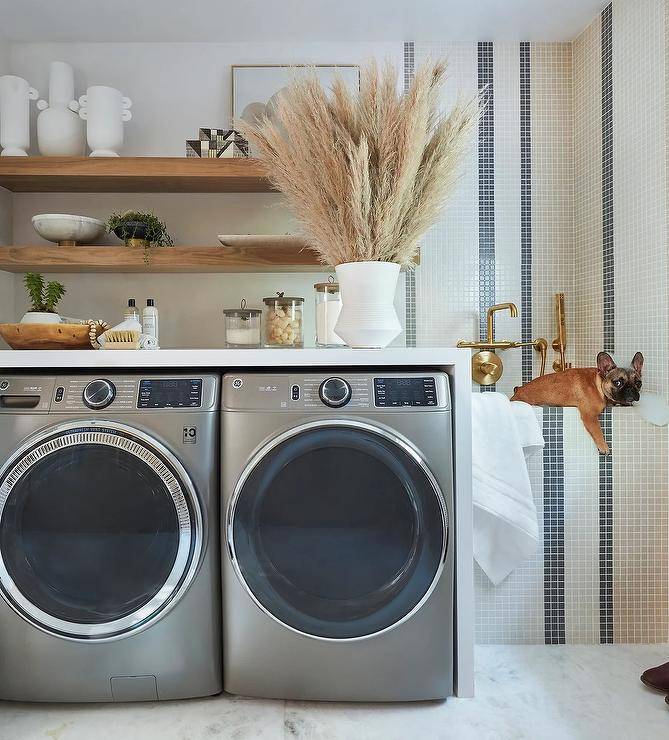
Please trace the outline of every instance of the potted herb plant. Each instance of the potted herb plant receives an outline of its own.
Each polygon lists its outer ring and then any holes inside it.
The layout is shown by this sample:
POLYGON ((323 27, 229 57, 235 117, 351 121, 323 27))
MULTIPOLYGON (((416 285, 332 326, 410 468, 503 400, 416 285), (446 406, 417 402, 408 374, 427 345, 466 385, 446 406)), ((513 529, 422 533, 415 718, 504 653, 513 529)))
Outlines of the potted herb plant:
POLYGON ((240 125, 257 152, 273 185, 283 193, 310 245, 324 265, 335 266, 344 304, 334 331, 352 347, 384 347, 402 331, 393 304, 400 267, 412 268, 423 234, 435 222, 458 177, 462 155, 471 143, 478 118, 478 99, 457 103, 447 114, 440 111, 440 94, 447 70, 444 61, 423 64, 405 93, 399 93, 397 70, 389 64, 380 69, 373 62, 362 70, 359 90, 351 91, 340 77, 325 91, 314 71, 294 78, 277 100, 273 118, 240 125))
POLYGON ((60 323, 61 317, 56 311, 56 307, 67 290, 61 283, 53 281, 46 283, 42 274, 29 272, 24 277, 24 282, 31 304, 31 309, 21 318, 21 323, 46 324, 60 323))
POLYGON ((145 249, 145 260, 148 264, 149 256, 149 248, 155 246, 161 247, 173 245, 173 241, 167 230, 166 224, 159 219, 156 215, 150 212, 142 212, 129 210, 121 213, 112 213, 107 222, 107 229, 109 233, 113 233, 129 247, 139 247, 145 249))

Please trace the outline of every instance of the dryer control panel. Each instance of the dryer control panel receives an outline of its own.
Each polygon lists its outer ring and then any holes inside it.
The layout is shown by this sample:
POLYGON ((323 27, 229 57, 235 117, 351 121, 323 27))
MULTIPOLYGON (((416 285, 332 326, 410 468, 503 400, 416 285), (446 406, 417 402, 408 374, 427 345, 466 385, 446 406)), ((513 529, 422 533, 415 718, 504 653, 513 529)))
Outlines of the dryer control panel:
POLYGON ((0 376, 0 413, 83 413, 98 415, 138 412, 185 412, 218 410, 219 404, 219 386, 218 377, 210 375, 119 375, 113 374, 57 376, 0 376))
POLYGON ((228 374, 224 376, 222 399, 224 410, 300 411, 338 414, 366 410, 370 412, 412 412, 450 409, 450 395, 448 377, 444 372, 390 372, 385 369, 378 373, 359 373, 341 372, 304 374, 300 375, 255 373, 241 374, 228 374))

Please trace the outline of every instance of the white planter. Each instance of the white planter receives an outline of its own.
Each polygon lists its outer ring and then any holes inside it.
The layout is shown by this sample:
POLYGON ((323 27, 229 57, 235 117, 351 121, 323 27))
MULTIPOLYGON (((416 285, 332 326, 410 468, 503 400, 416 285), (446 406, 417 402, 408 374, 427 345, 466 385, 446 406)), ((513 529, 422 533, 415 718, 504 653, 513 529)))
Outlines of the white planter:
POLYGON ((0 145, 2 149, 1 156, 27 156, 27 150, 30 145, 29 110, 30 100, 36 100, 38 96, 37 90, 31 87, 25 79, 12 75, 5 75, 0 78, 0 145))
POLYGON ((61 317, 57 313, 43 312, 30 311, 25 313, 20 322, 23 324, 56 324, 61 323, 61 317))
POLYGON ((37 135, 39 151, 43 156, 82 156, 85 152, 85 125, 78 114, 79 104, 74 98, 74 76, 72 67, 64 62, 52 62, 50 66, 49 89, 49 102, 42 100, 38 101, 37 106, 41 112, 37 119, 37 135))
POLYGON ((401 333, 401 326, 394 307, 394 301, 400 269, 399 264, 387 262, 355 262, 336 265, 336 272, 343 304, 335 329, 337 335, 353 348, 384 348, 401 333))
POLYGON ((87 89, 87 93, 79 98, 80 109, 78 114, 87 124, 87 138, 88 144, 92 151, 90 157, 119 157, 118 150, 123 146, 123 123, 129 121, 132 116, 130 109, 132 102, 129 98, 122 96, 121 92, 115 88, 103 86, 92 86, 87 89))

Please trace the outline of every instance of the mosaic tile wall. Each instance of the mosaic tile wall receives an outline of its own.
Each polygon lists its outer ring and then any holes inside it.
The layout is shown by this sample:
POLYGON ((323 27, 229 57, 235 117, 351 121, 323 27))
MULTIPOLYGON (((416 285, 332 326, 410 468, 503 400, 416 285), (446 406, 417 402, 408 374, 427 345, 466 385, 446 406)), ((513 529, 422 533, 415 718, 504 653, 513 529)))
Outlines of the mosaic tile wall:
MULTIPOLYGON (((425 240, 407 317, 407 335, 414 331, 416 345, 454 345, 458 339, 476 337, 484 331, 483 311, 492 302, 514 301, 521 311, 517 320, 501 314, 496 322, 496 336, 510 339, 555 338, 553 293, 567 293, 568 360, 578 366, 591 366, 598 351, 605 347, 626 363, 638 349, 646 355, 645 388, 665 394, 668 390, 666 318, 669 314, 669 268, 667 251, 668 169, 666 98, 669 69, 667 4, 661 0, 615 0, 571 43, 406 44, 413 65, 442 53, 449 57, 452 77, 443 105, 449 105, 457 90, 469 95, 485 84, 490 102, 453 201, 425 240)), ((601 457, 583 428, 576 410, 536 409, 548 446, 528 463, 539 516, 542 547, 497 588, 477 569, 476 639, 483 643, 557 643, 666 642, 669 638, 669 474, 667 429, 650 426, 628 408, 604 412, 602 424, 612 449, 611 457, 601 457)), ((532 350, 504 354, 505 374, 496 389, 507 393, 539 370, 532 350)))

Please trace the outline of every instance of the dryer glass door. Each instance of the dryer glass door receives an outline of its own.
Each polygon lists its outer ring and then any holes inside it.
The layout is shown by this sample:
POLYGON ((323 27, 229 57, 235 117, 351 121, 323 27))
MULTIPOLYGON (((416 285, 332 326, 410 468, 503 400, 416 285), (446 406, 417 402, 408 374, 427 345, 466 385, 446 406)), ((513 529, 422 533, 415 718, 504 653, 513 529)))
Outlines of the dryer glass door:
POLYGON ((23 448, 4 470, 0 480, 0 583, 4 597, 21 615, 45 630, 68 637, 84 639, 103 639, 127 634, 154 619, 169 605, 183 584, 196 555, 199 527, 196 514, 197 503, 192 485, 180 465, 163 446, 133 429, 118 424, 106 428, 65 425, 23 448))
POLYGON ((432 475, 418 454, 396 437, 363 422, 313 422, 262 450, 242 476, 230 508, 228 536, 237 573, 259 606, 283 624, 304 634, 331 639, 354 639, 377 633, 402 622, 419 607, 438 579, 444 561, 447 539, 446 503, 432 475))

